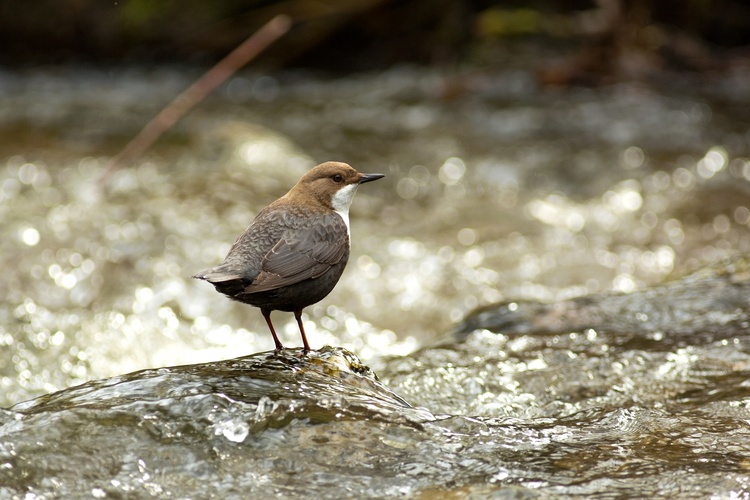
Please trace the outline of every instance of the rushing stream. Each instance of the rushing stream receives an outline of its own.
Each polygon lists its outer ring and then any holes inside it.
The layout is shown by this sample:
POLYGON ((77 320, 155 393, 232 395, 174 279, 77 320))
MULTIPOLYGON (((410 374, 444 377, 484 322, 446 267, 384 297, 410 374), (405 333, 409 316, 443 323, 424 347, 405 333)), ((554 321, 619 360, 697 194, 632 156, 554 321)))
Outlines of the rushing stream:
MULTIPOLYGON (((594 89, 539 89, 529 72, 443 74, 401 67, 385 73, 328 79, 301 74, 236 76, 138 161, 104 178, 109 158, 198 73, 190 69, 105 71, 75 69, 0 74, 0 217, 3 276, 0 287, 0 498, 261 498, 270 496, 373 497, 560 497, 750 498, 750 222, 750 73, 672 77, 667 84, 622 84, 594 89), (325 300, 306 309, 305 327, 314 352, 293 348, 276 353, 259 310, 229 300, 188 276, 220 261, 257 211, 287 190, 307 169, 324 160, 343 160, 362 171, 388 174, 359 192, 351 208, 352 256, 340 284, 325 300)), ((283 344, 299 346, 298 330, 291 314, 274 313, 283 344)))

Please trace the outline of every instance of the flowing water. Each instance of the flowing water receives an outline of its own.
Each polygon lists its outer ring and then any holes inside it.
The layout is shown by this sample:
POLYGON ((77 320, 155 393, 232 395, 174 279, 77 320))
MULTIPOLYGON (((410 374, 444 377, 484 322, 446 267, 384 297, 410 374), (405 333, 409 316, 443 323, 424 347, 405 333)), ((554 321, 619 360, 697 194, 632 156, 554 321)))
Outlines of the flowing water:
MULTIPOLYGON (((76 68, 0 75, 0 215, 3 274, 0 291, 0 419, 0 497, 222 497, 319 494, 327 497, 548 496, 747 498, 750 494, 750 307, 747 256, 750 246, 750 75, 740 69, 718 76, 674 76, 661 84, 622 84, 594 89, 540 89, 529 72, 443 74, 412 69, 334 79, 294 73, 272 76, 239 75, 205 102, 134 165, 116 170, 102 183, 109 158, 198 73, 190 69, 105 71, 76 68), (259 311, 230 301, 188 275, 219 262, 259 209, 286 191, 306 169, 324 160, 346 160, 361 171, 388 174, 358 191, 351 210, 353 245, 349 267, 332 295, 306 310, 305 325, 313 349, 335 345, 306 355, 296 348, 276 354, 259 311)), ((301 345, 292 315, 273 314, 286 346, 301 345)))

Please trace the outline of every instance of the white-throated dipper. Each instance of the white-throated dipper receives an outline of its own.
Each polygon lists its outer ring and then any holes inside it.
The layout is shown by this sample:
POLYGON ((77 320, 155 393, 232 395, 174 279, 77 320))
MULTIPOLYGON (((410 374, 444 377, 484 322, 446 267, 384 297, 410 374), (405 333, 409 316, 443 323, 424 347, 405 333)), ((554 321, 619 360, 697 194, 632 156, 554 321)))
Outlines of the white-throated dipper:
POLYGON ((303 308, 320 301, 330 293, 343 273, 350 253, 349 208, 359 185, 382 178, 385 174, 362 174, 344 162, 327 162, 318 165, 305 174, 291 190, 262 210, 231 248, 223 263, 197 274, 193 278, 205 280, 213 284, 217 290, 234 300, 259 307, 271 331, 277 351, 283 349, 271 321, 270 315, 273 310, 293 312, 299 327, 305 351, 310 351, 301 318, 303 308))

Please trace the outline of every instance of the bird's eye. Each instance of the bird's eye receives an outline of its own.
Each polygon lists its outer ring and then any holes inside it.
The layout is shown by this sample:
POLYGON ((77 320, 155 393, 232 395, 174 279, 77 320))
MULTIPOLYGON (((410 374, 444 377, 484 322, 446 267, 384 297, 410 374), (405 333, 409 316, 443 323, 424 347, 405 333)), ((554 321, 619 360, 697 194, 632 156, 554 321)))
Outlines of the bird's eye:
POLYGON ((341 183, 343 180, 343 176, 340 174, 336 174, 331 178, 337 183, 341 183))

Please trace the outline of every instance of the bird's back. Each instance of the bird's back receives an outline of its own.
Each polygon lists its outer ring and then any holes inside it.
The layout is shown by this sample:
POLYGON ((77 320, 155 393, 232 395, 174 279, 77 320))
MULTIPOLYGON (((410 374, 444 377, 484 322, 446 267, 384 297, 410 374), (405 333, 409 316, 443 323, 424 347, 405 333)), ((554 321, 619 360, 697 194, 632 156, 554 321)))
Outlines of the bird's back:
MULTIPOLYGON (((336 276, 330 286, 324 286, 328 293, 340 276, 349 254, 348 229, 339 215, 329 210, 318 209, 308 206, 280 203, 276 201, 260 212, 249 227, 235 242, 223 262, 194 276, 212 283, 218 291, 234 299, 261 307, 268 299, 278 296, 281 288, 296 285, 300 282, 322 277, 333 267, 336 276)), ((321 285, 330 280, 326 279, 319 280, 321 285)))
POLYGON ((205 280, 213 284, 219 292, 232 296, 244 290, 261 272, 263 258, 284 235, 287 231, 295 229, 284 222, 284 211, 276 208, 275 204, 271 204, 261 211, 246 230, 237 239, 222 263, 196 274, 194 278, 205 280))

